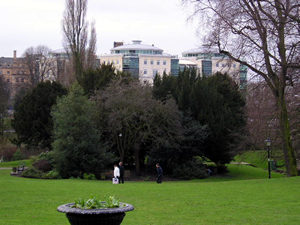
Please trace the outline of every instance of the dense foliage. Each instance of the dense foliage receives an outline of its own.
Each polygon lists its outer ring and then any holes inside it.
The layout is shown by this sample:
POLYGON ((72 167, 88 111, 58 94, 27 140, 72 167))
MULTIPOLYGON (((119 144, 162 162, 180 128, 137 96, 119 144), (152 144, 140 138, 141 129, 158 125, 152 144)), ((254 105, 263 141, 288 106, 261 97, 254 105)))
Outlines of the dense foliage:
POLYGON ((237 84, 229 77, 225 74, 218 73, 213 76, 201 78, 197 76, 196 71, 192 69, 187 69, 181 71, 178 77, 164 76, 161 78, 157 76, 154 81, 153 94, 155 97, 163 101, 170 96, 174 97, 178 105, 179 109, 183 111, 185 117, 190 115, 194 119, 207 126, 209 133, 202 150, 202 154, 220 166, 226 163, 230 162, 238 146, 239 141, 243 134, 243 130, 245 123, 244 107, 245 103, 242 97, 237 84))
POLYGON ((98 105, 99 117, 98 119, 99 125, 104 132, 103 138, 103 142, 106 142, 112 152, 119 156, 121 161, 125 160, 128 163, 135 164, 136 172, 139 173, 144 164, 144 159, 148 152, 168 145, 173 148, 177 145, 176 141, 182 134, 182 127, 180 121, 180 113, 173 101, 169 101, 164 104, 161 102, 152 98, 151 88, 148 86, 143 86, 138 82, 132 81, 128 82, 121 80, 112 83, 107 89, 98 93, 95 99, 98 105))
POLYGON ((130 76, 129 74, 122 72, 116 71, 112 64, 102 64, 98 67, 94 69, 92 68, 91 68, 84 72, 83 75, 79 81, 80 84, 84 90, 85 94, 92 95, 96 89, 97 90, 107 87, 112 80, 116 80, 125 77, 129 78, 130 76))
POLYGON ((56 102, 57 97, 67 94, 67 90, 58 83, 54 82, 47 81, 38 84, 34 89, 25 95, 25 96, 18 104, 15 108, 14 118, 12 121, 12 125, 16 132, 17 136, 17 144, 23 143, 29 146, 51 149, 52 136, 53 124, 52 117, 50 116, 51 108, 56 102))
POLYGON ((100 142, 100 134, 96 127, 95 121, 95 104, 84 95, 81 87, 75 83, 72 87, 68 95, 63 97, 58 100, 57 104, 53 109, 52 113, 54 124, 54 141, 52 144, 55 155, 55 162, 56 168, 62 177, 83 177, 83 173, 88 173, 99 174, 102 169, 109 163, 112 158, 110 154, 106 153, 100 142))

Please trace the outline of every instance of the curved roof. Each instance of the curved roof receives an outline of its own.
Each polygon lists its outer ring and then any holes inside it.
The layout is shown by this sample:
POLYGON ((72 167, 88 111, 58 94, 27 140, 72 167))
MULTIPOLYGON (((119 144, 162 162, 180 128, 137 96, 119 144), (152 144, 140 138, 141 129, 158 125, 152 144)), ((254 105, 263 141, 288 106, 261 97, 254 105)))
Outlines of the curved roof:
POLYGON ((113 48, 112 47, 111 51, 122 50, 151 50, 160 51, 162 52, 163 50, 159 48, 154 46, 155 45, 151 45, 141 44, 141 41, 133 41, 133 43, 131 44, 127 44, 113 48))
POLYGON ((209 53, 219 53, 218 48, 214 47, 211 47, 204 45, 198 48, 188 50, 183 52, 182 54, 194 54, 209 53))

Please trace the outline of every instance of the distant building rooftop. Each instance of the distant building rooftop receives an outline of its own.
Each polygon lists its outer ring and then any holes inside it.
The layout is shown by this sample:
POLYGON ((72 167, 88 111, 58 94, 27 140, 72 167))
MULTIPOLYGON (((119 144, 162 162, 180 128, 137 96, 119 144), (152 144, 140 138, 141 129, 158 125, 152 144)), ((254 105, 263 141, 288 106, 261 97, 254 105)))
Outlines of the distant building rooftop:
POLYGON ((121 45, 111 49, 111 53, 113 54, 124 53, 130 52, 131 53, 135 53, 154 54, 162 54, 163 50, 153 45, 142 44, 140 40, 133 40, 131 44, 129 44, 121 45))

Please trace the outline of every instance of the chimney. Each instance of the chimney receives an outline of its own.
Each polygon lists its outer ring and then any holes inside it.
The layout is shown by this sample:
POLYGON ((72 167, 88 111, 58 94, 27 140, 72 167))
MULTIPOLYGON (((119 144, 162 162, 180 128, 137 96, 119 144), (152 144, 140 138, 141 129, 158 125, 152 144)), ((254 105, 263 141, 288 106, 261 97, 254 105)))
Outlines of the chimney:
POLYGON ((114 42, 113 46, 114 48, 120 46, 124 45, 123 44, 123 42, 114 42))
POLYGON ((17 56, 17 51, 15 49, 13 52, 13 57, 15 61, 17 56))

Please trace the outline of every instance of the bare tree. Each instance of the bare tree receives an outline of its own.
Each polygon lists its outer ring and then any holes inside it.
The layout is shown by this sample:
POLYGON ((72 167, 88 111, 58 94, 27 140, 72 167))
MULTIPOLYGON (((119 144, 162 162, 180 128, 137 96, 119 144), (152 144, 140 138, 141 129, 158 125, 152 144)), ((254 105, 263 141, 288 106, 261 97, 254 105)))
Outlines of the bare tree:
POLYGON ((67 52, 72 62, 74 69, 74 73, 75 77, 79 82, 86 67, 86 66, 90 64, 91 56, 95 55, 96 45, 96 33, 93 22, 91 32, 91 37, 89 43, 89 47, 87 47, 88 43, 88 22, 86 21, 87 5, 87 0, 66 0, 66 6, 62 23, 64 38, 64 45, 67 52))
POLYGON ((56 77, 56 66, 53 59, 50 56, 51 50, 46 46, 40 45, 36 47, 31 47, 25 50, 24 54, 23 54, 25 62, 28 68, 30 77, 30 82, 33 87, 37 85, 39 82, 43 82, 44 80, 49 79, 48 75, 50 71, 53 76, 56 77))
POLYGON ((195 0, 182 0, 185 2, 189 2, 193 3, 195 7, 194 16, 201 15, 206 21, 210 31, 209 34, 205 36, 204 41, 213 46, 218 46, 220 52, 245 65, 252 71, 263 78, 275 97, 280 125, 283 152, 285 157, 285 162, 288 175, 293 176, 297 175, 297 170, 295 152, 292 146, 290 125, 286 100, 286 89, 288 85, 293 85, 293 81, 299 80, 299 74, 294 71, 300 68, 299 54, 300 52, 300 34, 299 11, 300 4, 298 0, 276 0, 272 1, 266 0, 195 0))

